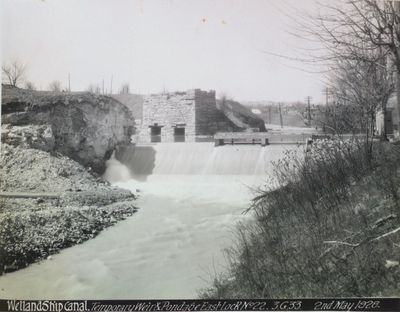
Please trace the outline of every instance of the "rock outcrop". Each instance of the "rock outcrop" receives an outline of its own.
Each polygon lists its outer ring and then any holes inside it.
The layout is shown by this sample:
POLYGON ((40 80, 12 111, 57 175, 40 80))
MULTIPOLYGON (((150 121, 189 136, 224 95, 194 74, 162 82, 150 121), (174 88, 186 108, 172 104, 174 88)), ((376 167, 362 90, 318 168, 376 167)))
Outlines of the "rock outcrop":
POLYGON ((58 152, 75 160, 86 166, 91 166, 95 172, 102 173, 105 168, 105 161, 110 157, 112 152, 117 145, 128 144, 134 131, 134 119, 129 109, 118 101, 109 97, 85 92, 63 93, 30 91, 3 85, 2 92, 2 142, 16 146, 27 146, 50 152, 58 152))

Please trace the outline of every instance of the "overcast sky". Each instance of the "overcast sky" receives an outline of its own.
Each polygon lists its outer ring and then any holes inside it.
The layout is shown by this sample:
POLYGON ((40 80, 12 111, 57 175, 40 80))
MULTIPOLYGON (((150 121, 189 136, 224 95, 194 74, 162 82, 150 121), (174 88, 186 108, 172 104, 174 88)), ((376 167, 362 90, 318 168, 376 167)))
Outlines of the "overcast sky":
POLYGON ((212 89, 238 100, 302 101, 309 94, 317 101, 323 98, 321 76, 296 69, 301 65, 264 53, 264 51, 294 56, 295 50, 309 44, 289 35, 293 23, 289 17, 297 8, 307 11, 316 9, 314 0, 157 0, 1 0, 1 44, 2 62, 8 62, 15 59, 27 64, 27 78, 41 89, 46 89, 51 81, 59 80, 66 88, 70 72, 72 90, 85 90, 91 82, 101 84, 104 78, 106 89, 110 90, 110 80, 113 75, 113 91, 117 92, 123 82, 128 82, 133 93, 152 93, 164 90, 173 91, 193 88, 212 89))

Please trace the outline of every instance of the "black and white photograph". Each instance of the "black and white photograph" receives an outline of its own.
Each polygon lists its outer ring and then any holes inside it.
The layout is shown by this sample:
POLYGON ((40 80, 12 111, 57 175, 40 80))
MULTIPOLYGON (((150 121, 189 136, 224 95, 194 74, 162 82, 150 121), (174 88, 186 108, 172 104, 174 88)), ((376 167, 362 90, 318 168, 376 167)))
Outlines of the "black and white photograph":
MULTIPOLYGON (((400 0, 9 0, 0 0, 1 112, 0 183, 0 299, 31 300, 201 300, 208 302, 227 299, 400 298, 400 0)), ((379 301, 351 302, 315 303, 314 310, 380 311, 379 301)), ((64 311, 49 301, 37 306, 14 300, 8 311, 64 311)), ((74 311, 114 311, 112 306, 77 306, 74 311)), ((221 305, 198 308, 204 310, 246 310, 250 307, 221 305)), ((296 301, 281 304, 275 300, 275 310, 301 310, 296 301)), ((166 310, 198 310, 197 306, 161 307, 166 310)), ((157 305, 142 308, 147 311, 160 309, 157 305)))

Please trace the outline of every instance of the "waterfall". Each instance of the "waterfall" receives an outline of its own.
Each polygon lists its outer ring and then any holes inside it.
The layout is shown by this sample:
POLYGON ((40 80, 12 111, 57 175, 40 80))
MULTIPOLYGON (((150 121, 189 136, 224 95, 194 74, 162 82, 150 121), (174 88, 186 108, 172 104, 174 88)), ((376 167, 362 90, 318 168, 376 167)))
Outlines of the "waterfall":
MULTIPOLYGON (((239 176, 243 175, 252 176, 262 176, 272 172, 271 161, 283 157, 283 151, 287 148, 293 148, 293 146, 272 145, 264 147, 257 145, 229 145, 214 147, 213 143, 160 143, 152 145, 139 145, 118 150, 115 155, 115 159, 119 161, 120 165, 114 168, 122 178, 126 178, 126 173, 125 169, 128 169, 132 177, 136 179, 142 180, 151 175, 232 175, 239 176)), ((113 165, 114 158, 111 158, 110 165, 113 165)), ((115 182, 113 174, 109 173, 113 178, 115 182)))

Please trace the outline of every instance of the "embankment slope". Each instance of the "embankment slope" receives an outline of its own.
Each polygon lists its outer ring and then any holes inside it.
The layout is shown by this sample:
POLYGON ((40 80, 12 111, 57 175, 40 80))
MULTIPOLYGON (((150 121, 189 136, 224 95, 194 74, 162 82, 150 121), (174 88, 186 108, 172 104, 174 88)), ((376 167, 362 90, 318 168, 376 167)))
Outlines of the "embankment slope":
POLYGON ((281 298, 398 296, 400 289, 399 241, 400 237, 400 166, 400 151, 398 147, 388 143, 375 143, 370 153, 365 142, 326 140, 314 145, 303 160, 289 154, 277 163, 276 173, 277 188, 265 188, 254 200, 251 209, 255 216, 253 221, 237 228, 237 241, 228 251, 229 271, 215 278, 213 285, 202 294, 207 298, 281 298))

